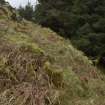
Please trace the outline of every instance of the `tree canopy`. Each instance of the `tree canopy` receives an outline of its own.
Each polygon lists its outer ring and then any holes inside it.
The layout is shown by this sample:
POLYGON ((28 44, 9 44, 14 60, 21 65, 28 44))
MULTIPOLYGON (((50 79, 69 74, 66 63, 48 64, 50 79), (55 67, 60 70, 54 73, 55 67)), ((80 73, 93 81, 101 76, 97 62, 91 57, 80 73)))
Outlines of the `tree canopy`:
POLYGON ((34 19, 34 9, 30 2, 28 2, 28 4, 24 7, 20 6, 18 10, 20 15, 24 18, 30 21, 33 21, 34 19))
POLYGON ((38 0, 39 2, 39 3, 36 7, 35 16, 36 22, 42 25, 42 26, 49 27, 60 34, 61 35, 67 38, 71 39, 72 43, 77 47, 85 52, 88 56, 92 56, 94 57, 101 54, 105 48, 105 0, 38 0))
POLYGON ((34 22, 39 24, 45 27, 49 27, 50 28, 61 35, 62 36, 66 38, 69 38, 74 45, 79 49, 86 53, 89 57, 93 57, 96 58, 101 55, 105 52, 105 0, 38 0, 38 4, 36 5, 35 10, 34 10, 33 6, 29 3, 27 4, 25 8, 21 7, 20 6, 19 11, 20 15, 28 20, 34 21, 34 22))

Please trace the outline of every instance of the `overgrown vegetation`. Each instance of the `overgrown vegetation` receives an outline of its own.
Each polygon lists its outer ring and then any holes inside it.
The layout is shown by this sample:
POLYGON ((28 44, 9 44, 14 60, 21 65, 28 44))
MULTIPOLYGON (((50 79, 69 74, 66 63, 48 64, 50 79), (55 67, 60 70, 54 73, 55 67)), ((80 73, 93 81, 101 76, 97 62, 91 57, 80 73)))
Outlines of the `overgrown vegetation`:
MULTIPOLYGON (((24 12, 23 14, 22 16, 27 18, 28 17, 24 14, 26 11, 29 17, 30 15, 30 19, 27 20, 31 20, 45 27, 49 27, 53 30, 58 33, 62 36, 70 39, 73 44, 74 45, 79 49, 81 50, 91 58, 93 59, 97 59, 99 57, 103 55, 105 47, 105 30, 104 32, 105 26, 105 1, 103 0, 63 0, 38 0, 39 3, 36 6, 35 10, 31 8, 33 7, 32 6, 28 4, 24 10, 22 8, 18 9, 24 12), (27 6, 30 7, 32 12, 29 13, 28 10, 27 6), (33 16, 31 15, 33 12, 33 16), (25 9, 25 12, 24 11, 25 9)), ((21 15, 21 12, 20 13, 21 15)))
POLYGON ((44 28, 36 24, 34 24, 23 19, 20 21, 18 21, 17 12, 10 9, 8 5, 2 5, 0 12, 0 105, 105 105, 105 75, 99 71, 96 67, 93 66, 91 61, 80 51, 73 47, 70 41, 63 38, 54 32, 47 28, 44 28), (16 16, 15 21, 13 16, 16 16), (8 13, 8 15, 4 13, 8 13))
POLYGON ((104 44, 105 38, 105 30, 104 32, 105 24, 105 18, 104 20, 105 14, 105 1, 103 0, 69 0, 52 0, 54 1, 48 0, 38 0, 39 2, 39 3, 36 7, 36 13, 35 11, 36 17, 35 16, 36 22, 37 22, 43 26, 49 27, 52 29, 65 37, 70 38, 74 45, 75 45, 80 49, 85 52, 88 56, 95 57, 99 56, 104 52, 105 46, 105 42, 104 44))

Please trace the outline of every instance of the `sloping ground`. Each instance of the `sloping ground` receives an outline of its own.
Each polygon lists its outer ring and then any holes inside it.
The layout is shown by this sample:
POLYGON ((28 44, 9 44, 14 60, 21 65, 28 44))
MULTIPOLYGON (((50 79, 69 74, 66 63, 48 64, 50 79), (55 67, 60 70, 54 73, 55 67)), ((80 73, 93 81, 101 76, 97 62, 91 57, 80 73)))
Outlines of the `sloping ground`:
POLYGON ((5 7, 0 7, 0 105, 105 105, 105 76, 94 67, 92 66, 92 62, 88 60, 88 58, 81 52, 72 47, 71 43, 67 40, 60 37, 49 29, 43 28, 39 26, 24 20, 13 20, 15 15, 13 17, 13 11, 8 9, 6 5, 5 7))

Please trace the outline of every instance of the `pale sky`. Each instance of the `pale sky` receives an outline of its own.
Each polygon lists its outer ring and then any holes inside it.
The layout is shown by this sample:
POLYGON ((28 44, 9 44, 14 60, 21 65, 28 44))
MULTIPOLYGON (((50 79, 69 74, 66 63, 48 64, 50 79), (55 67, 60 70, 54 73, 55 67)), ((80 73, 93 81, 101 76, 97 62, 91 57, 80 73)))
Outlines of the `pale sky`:
POLYGON ((27 1, 31 2, 32 5, 35 5, 36 1, 37 0, 6 0, 4 1, 8 1, 12 6, 17 8, 21 5, 22 6, 24 6, 29 2, 27 1))

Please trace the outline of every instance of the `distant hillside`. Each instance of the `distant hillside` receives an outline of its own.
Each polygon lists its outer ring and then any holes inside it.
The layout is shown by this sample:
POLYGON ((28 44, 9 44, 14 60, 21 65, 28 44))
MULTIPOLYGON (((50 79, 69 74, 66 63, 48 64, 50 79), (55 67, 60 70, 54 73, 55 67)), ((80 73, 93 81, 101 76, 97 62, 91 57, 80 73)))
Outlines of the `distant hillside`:
POLYGON ((92 62, 81 52, 76 49, 71 45, 70 41, 64 39, 51 30, 32 23, 20 18, 16 12, 16 11, 12 9, 9 5, 2 5, 0 8, 0 105, 105 105, 105 75, 101 73, 98 69, 92 66, 92 62))

